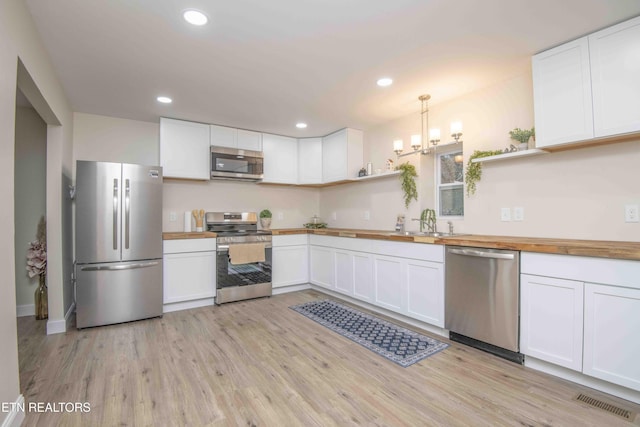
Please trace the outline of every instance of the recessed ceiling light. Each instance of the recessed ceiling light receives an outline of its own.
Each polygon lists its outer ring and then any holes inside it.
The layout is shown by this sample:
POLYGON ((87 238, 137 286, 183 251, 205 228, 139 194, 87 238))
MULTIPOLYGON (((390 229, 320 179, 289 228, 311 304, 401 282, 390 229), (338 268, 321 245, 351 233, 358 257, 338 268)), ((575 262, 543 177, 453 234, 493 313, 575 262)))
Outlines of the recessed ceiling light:
POLYGON ((393 82, 394 81, 390 78, 387 77, 383 78, 378 79, 377 84, 379 86, 383 87, 390 86, 393 82))
POLYGON ((189 23, 196 26, 200 26, 205 25, 208 21, 207 17, 204 13, 197 10, 186 10, 183 14, 184 19, 189 23))
POLYGON ((158 102, 167 104, 172 103, 172 99, 168 97, 164 96, 158 96, 157 99, 158 102))
POLYGON ((300 122, 296 124, 296 127, 300 129, 302 129, 307 128, 307 124, 302 122, 300 122))

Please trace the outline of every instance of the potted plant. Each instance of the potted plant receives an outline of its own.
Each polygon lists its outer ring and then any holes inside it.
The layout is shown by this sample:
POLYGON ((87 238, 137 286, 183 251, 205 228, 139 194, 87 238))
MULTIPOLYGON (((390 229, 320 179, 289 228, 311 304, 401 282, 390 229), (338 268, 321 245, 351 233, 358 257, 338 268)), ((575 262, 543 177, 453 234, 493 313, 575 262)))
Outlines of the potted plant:
POLYGON ((271 224, 272 216, 271 210, 265 209, 259 213, 260 221, 262 229, 269 229, 271 224))
POLYGON ((514 128, 509 134, 511 139, 519 142, 519 149, 520 151, 528 149, 528 143, 529 139, 533 136, 535 140, 535 128, 530 129, 526 129, 514 128))
POLYGON ((467 166, 465 174, 465 180, 467 196, 470 196, 475 193, 476 189, 476 183, 481 180, 482 170, 482 163, 475 163, 472 161, 473 159, 491 156, 500 154, 504 153, 500 150, 489 150, 485 151, 475 150, 468 160, 467 166))
POLYGON ((405 208, 409 208, 408 207, 412 199, 417 200, 418 196, 416 184, 414 179, 418 176, 414 166, 407 162, 397 166, 395 169, 401 171, 400 177, 401 181, 401 187, 403 191, 403 196, 405 204, 405 208))

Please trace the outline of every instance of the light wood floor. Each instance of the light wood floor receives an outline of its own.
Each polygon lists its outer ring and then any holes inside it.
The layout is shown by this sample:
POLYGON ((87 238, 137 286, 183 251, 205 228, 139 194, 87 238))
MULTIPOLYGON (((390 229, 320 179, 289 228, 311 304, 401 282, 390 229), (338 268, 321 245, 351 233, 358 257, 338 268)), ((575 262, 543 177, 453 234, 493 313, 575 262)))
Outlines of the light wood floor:
MULTIPOLYGON (((456 343, 445 350, 404 369, 287 308, 292 305, 327 297, 314 291, 304 291, 261 299, 165 314, 163 318, 44 336, 44 322, 22 317, 18 321, 21 388, 27 402, 90 402, 90 413, 27 413, 24 426, 209 426, 490 426, 511 425, 534 426, 599 426, 632 425, 616 416, 573 400, 577 393, 586 391, 598 397, 606 395, 523 367, 456 343)), ((639 406, 607 396, 613 402, 638 412, 639 406)))

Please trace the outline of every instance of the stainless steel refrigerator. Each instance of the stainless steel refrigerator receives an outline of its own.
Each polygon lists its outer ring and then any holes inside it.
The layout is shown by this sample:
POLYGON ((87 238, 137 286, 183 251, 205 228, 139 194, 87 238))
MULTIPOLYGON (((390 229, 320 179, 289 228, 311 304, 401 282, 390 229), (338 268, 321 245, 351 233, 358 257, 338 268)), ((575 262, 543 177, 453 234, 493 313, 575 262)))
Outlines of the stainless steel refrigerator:
POLYGON ((162 168, 158 166, 148 166, 120 163, 77 161, 76 176, 75 246, 76 260, 76 312, 77 328, 83 328, 161 316, 163 308, 162 261, 162 168))

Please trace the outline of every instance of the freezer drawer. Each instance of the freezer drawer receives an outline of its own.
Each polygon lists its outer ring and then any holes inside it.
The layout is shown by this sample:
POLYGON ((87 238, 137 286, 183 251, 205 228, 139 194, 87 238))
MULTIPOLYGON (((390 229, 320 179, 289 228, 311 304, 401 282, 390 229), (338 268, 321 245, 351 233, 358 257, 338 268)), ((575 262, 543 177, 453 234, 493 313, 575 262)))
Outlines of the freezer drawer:
POLYGON ((76 305, 76 319, 78 328, 82 328, 123 322, 159 316, 163 313, 162 259, 143 261, 81 265, 77 265, 76 305))

